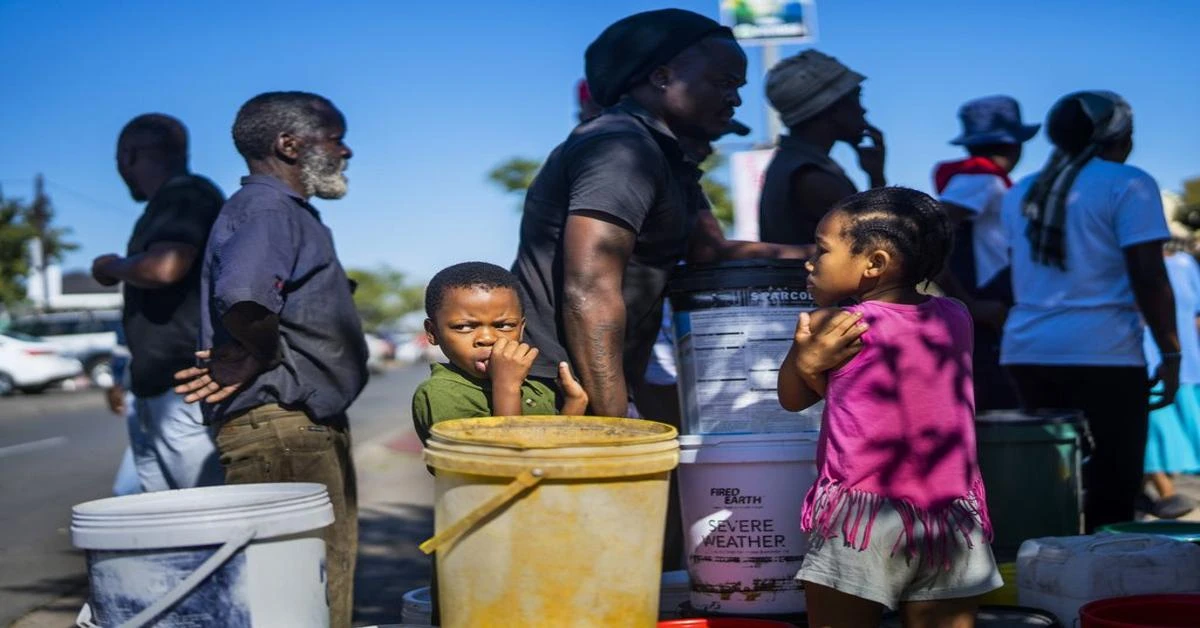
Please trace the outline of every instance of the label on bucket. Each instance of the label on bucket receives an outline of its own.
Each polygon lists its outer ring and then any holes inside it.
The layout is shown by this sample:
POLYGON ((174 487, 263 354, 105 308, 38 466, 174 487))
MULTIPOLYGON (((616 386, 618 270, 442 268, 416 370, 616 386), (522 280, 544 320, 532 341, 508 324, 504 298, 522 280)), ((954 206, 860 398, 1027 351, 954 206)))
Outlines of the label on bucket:
POLYGON ((805 461, 764 463, 748 461, 740 464, 681 464, 679 469, 681 508, 685 529, 688 568, 692 584, 691 602, 696 608, 708 611, 767 614, 800 612, 805 609, 803 588, 794 578, 800 568, 807 545, 807 538, 800 528, 800 513, 804 496, 816 477, 815 462, 805 461))
MULTIPOLYGON (((142 551, 88 551, 89 582, 91 586, 90 603, 96 621, 103 626, 121 625, 164 596, 194 571, 219 548, 213 547, 173 551, 152 550, 142 551)), ((168 611, 157 618, 153 625, 164 628, 188 628, 204 626, 220 626, 228 628, 251 628, 251 616, 244 583, 246 562, 245 554, 239 551, 168 611)))
POLYGON ((677 339, 679 381, 683 403, 686 431, 691 434, 797 432, 819 429, 823 401, 798 414, 786 411, 779 404, 777 394, 778 371, 790 348, 799 314, 814 307, 809 294, 801 290, 765 288, 726 290, 691 294, 679 298, 674 320, 677 339))

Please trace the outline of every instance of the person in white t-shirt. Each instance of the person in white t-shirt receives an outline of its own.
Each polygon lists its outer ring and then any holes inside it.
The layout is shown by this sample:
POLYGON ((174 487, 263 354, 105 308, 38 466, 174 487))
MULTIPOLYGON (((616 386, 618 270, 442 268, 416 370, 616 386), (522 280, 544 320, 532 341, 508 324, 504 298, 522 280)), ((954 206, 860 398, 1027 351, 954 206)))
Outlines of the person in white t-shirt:
POLYGON ((1162 382, 1161 406, 1171 403, 1178 388, 1181 356, 1176 327, 1174 300, 1163 261, 1163 244, 1169 237, 1157 184, 1146 172, 1124 163, 1132 149, 1132 110, 1123 98, 1111 92, 1091 91, 1070 94, 1054 104, 1045 127, 1055 150, 1042 171, 1017 183, 1003 201, 1002 220, 1009 240, 1015 302, 1004 327, 1001 361, 1014 377, 1024 409, 1075 408, 1083 411, 1095 439, 1095 449, 1083 472, 1085 492, 1085 528, 1089 533, 1101 525, 1132 520, 1141 488, 1149 406, 1142 340, 1144 318, 1163 357, 1154 377, 1162 382))
POLYGON ((963 129, 961 134, 949 143, 965 147, 968 158, 938 163, 933 172, 934 187, 954 226, 956 244, 944 270, 936 281, 946 294, 959 299, 967 305, 975 322, 973 364, 975 380, 975 402, 977 411, 1014 408, 1018 406, 1015 388, 999 363, 1000 340, 1005 316, 1012 303, 1011 278, 1008 267, 1008 240, 1001 223, 1001 201, 1012 185, 1009 175, 1021 158, 1023 143, 1035 136, 1041 125, 1023 123, 1017 100, 1007 96, 991 96, 972 100, 961 106, 958 113, 963 129))

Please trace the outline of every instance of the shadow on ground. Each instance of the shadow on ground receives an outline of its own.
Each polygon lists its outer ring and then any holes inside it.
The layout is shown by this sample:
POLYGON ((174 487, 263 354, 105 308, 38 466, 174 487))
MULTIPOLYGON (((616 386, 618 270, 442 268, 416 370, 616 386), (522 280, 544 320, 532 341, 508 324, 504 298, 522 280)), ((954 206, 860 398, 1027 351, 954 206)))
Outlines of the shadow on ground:
POLYGON ((355 580, 355 625, 362 626, 377 624, 400 623, 404 595, 407 591, 429 585, 431 559, 417 548, 418 544, 431 536, 433 531, 433 512, 430 507, 407 504, 377 504, 372 506, 361 508, 359 514, 359 549, 355 580))

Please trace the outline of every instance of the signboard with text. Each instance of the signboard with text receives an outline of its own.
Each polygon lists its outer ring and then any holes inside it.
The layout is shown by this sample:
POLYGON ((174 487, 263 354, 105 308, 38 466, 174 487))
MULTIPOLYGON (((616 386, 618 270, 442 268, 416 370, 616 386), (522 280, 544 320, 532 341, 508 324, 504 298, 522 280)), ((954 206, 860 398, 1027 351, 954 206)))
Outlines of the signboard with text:
POLYGON ((758 218, 759 202, 766 170, 774 154, 774 149, 760 149, 732 153, 730 161, 730 179, 734 210, 734 219, 733 238, 740 240, 759 241, 758 218))
POLYGON ((720 0, 720 20, 722 24, 731 28, 739 41, 749 44, 760 43, 807 43, 815 40, 816 32, 815 0, 720 0))

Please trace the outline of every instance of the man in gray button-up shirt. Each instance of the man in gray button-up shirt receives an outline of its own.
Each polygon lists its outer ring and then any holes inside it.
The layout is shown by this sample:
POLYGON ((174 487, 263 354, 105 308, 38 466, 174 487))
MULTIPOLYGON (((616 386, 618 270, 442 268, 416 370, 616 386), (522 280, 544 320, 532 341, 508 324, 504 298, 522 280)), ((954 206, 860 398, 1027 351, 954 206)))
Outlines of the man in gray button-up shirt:
POLYGON ((205 416, 217 429, 217 443, 227 483, 284 482, 317 482, 327 486, 335 512, 336 522, 325 529, 331 627, 350 627, 357 534, 356 489, 346 410, 367 383, 367 351, 349 280, 336 255, 331 234, 307 199, 313 196, 333 200, 346 194, 347 182, 343 172, 352 153, 344 143, 345 119, 325 97, 299 92, 276 92, 258 95, 240 108, 233 130, 235 145, 247 162, 251 175, 242 179, 242 188, 226 202, 212 229, 204 258, 201 294, 201 347, 212 348, 204 365, 177 374, 187 382, 176 390, 204 403, 205 416))

